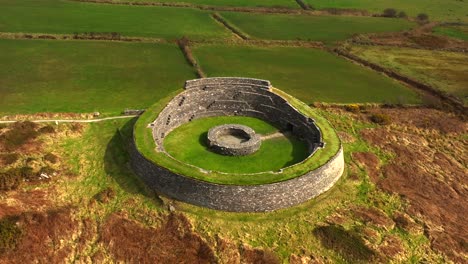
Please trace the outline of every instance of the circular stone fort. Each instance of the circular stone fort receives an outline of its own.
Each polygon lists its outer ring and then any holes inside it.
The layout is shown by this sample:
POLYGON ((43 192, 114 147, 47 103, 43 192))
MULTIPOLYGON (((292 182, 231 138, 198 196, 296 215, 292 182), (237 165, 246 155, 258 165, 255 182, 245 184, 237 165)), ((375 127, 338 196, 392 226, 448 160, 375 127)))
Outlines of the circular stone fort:
MULTIPOLYGON (((249 78, 217 77, 191 80, 186 81, 184 90, 168 100, 163 100, 147 110, 138 120, 134 129, 134 140, 131 145, 131 166, 138 176, 154 191, 175 199, 197 205, 219 210, 239 212, 260 212, 271 211, 296 205, 305 202, 330 189, 343 173, 344 167, 343 149, 335 132, 322 117, 315 116, 308 107, 294 98, 272 87, 269 81, 249 78), (307 146, 307 157, 302 161, 284 167, 277 171, 269 171, 257 173, 244 173, 240 174, 212 171, 178 160, 165 151, 164 140, 176 128, 197 119, 223 116, 238 116, 253 117, 267 122, 278 128, 281 133, 290 135, 300 140, 307 146), (244 184, 236 178, 263 177, 267 179, 258 184, 244 184), (228 184, 216 181, 217 174, 232 179, 228 184)), ((209 150, 219 155, 248 157, 255 154, 261 147, 263 138, 251 128, 245 125, 229 123, 212 127, 207 131, 206 145, 209 150)), ((183 144, 178 151, 184 152, 183 144)))

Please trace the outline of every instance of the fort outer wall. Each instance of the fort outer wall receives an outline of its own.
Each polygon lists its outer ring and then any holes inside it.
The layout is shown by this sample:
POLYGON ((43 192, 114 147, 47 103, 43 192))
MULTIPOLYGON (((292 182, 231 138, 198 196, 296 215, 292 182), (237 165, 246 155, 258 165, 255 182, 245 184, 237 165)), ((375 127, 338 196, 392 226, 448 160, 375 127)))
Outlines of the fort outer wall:
MULTIPOLYGON (((145 183, 148 187, 157 192, 171 198, 196 205, 218 210, 238 212, 265 212, 290 207, 307 201, 317 196, 331 188, 341 176, 344 170, 344 160, 342 147, 330 160, 320 167, 301 176, 288 180, 269 184, 257 185, 225 185, 206 182, 183 176, 172 172, 165 168, 160 167, 151 161, 145 158, 137 149, 133 142, 130 148, 130 158, 131 166, 134 171, 145 183)), ((252 177, 256 177, 253 173, 252 177)))
MULTIPOLYGON (((155 151, 165 152, 162 144, 164 139, 172 130, 180 125, 198 118, 213 116, 221 116, 238 115, 255 117, 269 121, 283 129, 289 130, 295 135, 309 143, 311 156, 316 149, 323 146, 321 131, 315 124, 314 120, 300 113, 282 97, 272 92, 270 82, 258 79, 222 77, 191 80, 186 82, 185 91, 174 97, 150 125, 156 145, 155 151)), ((239 212, 265 212, 290 207, 307 201, 330 189, 341 176, 344 170, 344 160, 342 148, 327 162, 314 170, 294 178, 280 182, 258 185, 226 185, 207 182, 177 174, 147 159, 138 151, 134 139, 130 148, 131 165, 136 174, 153 190, 174 199, 205 207, 219 210, 239 212)), ((257 177, 254 173, 250 177, 257 177)))

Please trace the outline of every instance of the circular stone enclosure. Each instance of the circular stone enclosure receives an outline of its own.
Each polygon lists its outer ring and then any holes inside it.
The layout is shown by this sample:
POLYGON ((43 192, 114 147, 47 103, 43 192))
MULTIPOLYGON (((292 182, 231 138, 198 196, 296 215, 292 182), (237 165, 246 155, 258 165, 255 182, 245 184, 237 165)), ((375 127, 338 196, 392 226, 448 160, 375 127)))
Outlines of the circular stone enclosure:
POLYGON ((213 151, 219 154, 233 156, 240 156, 247 155, 251 154, 255 152, 260 148, 261 142, 261 138, 256 134, 254 130, 247 126, 236 124, 227 124, 225 125, 221 125, 210 129, 207 136, 209 148, 213 151))
MULTIPOLYGON (((344 170, 344 158, 340 140, 332 128, 324 118, 314 114, 313 110, 293 97, 272 87, 269 81, 249 78, 219 77, 190 80, 186 81, 184 91, 178 93, 169 100, 157 103, 141 116, 135 125, 133 145, 130 149, 131 165, 136 174, 153 190, 172 198, 197 205, 219 210, 242 212, 260 212, 271 211, 299 204, 319 195, 332 187, 341 176, 344 170), (303 161, 283 168, 279 171, 268 171, 256 173, 224 173, 220 171, 211 171, 176 160, 165 150, 163 142, 169 133, 184 124, 203 117, 240 116, 257 118, 269 122, 283 132, 292 135, 306 143, 309 156, 303 161)), ((225 151, 230 144, 251 146, 250 151, 261 144, 261 140, 250 127, 236 129, 236 125, 231 124, 214 127, 210 126, 213 136, 209 145, 223 147, 225 151)), ((180 152, 188 146, 181 145, 180 152)))

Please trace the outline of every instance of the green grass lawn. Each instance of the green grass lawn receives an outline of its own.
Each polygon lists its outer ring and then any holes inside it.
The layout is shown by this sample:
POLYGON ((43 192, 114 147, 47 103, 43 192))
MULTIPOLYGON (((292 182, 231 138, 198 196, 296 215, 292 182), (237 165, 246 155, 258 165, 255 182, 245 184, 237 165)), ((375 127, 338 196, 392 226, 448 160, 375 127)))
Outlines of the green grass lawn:
POLYGON ((293 138, 282 137, 273 139, 263 140, 261 147, 258 151, 250 155, 244 156, 228 156, 217 154, 209 150, 206 137, 209 129, 215 126, 232 123, 245 125, 250 127, 256 131, 256 133, 266 135, 274 132, 276 129, 265 121, 259 119, 248 117, 235 116, 233 117, 216 117, 199 119, 183 125, 171 132, 166 138, 164 142, 165 149, 170 155, 179 160, 192 165, 208 170, 232 173, 254 173, 268 171, 277 171, 284 167, 292 165, 303 160, 308 156, 306 143, 293 138), (182 152, 180 146, 184 146, 182 152))
POLYGON ((406 12, 410 16, 415 17, 420 13, 424 13, 428 14, 430 20, 445 21, 452 21, 457 20, 468 21, 468 5, 467 1, 453 0, 378 0, 304 0, 316 9, 331 8, 348 8, 368 10, 373 13, 380 14, 387 8, 394 8, 398 10, 406 12))
POLYGON ((183 85, 185 80, 195 78, 193 70, 186 62, 180 50, 174 45, 164 44, 63 41, 27 40, 0 40, 0 114, 50 112, 89 112, 98 111, 104 113, 119 113, 126 108, 143 108, 147 107, 183 85))
POLYGON ((327 121, 320 114, 320 110, 316 109, 312 109, 297 99, 281 91, 274 89, 277 94, 279 94, 291 103, 294 107, 307 116, 314 118, 315 122, 321 130, 323 140, 326 144, 325 148, 319 149, 311 156, 302 162, 284 169, 280 173, 264 172, 256 174, 253 178, 251 174, 241 173, 233 175, 213 171, 206 173, 187 165, 183 162, 174 160, 164 153, 155 151, 155 143, 153 138, 151 129, 148 129, 147 125, 152 122, 167 104, 180 90, 173 93, 152 106, 142 115, 139 118, 135 125, 134 134, 136 145, 140 152, 148 159, 158 164, 167 168, 173 172, 205 181, 222 184, 229 184, 252 185, 269 183, 282 181, 302 175, 309 171, 319 167, 325 163, 339 151, 341 145, 338 137, 334 130, 327 121))
POLYGON ((397 82, 373 71, 347 61, 337 56, 321 50, 305 48, 273 47, 262 47, 206 45, 194 47, 194 53, 204 71, 210 76, 241 76, 252 77, 270 80, 272 85, 285 91, 307 103, 320 102, 340 103, 393 102, 418 103, 419 99, 413 91, 397 82))
POLYGON ((368 60, 397 71, 403 74, 433 86, 457 97, 466 105, 468 104, 468 55, 463 53, 425 50, 418 49, 387 47, 353 47, 353 53, 368 60))
MULTIPOLYGON (((257 1, 245 0, 188 0, 130 0, 132 2, 153 2, 176 3, 185 3, 197 5, 223 6, 236 7, 275 7, 300 8, 300 7, 295 0, 261 0, 257 1)), ((128 2, 129 0, 115 0, 115 2, 128 2)))
POLYGON ((442 35, 467 41, 468 41, 468 25, 445 25, 443 26, 439 26, 434 28, 433 31, 435 34, 442 35))
POLYGON ((196 39, 215 38, 229 38, 231 34, 211 18, 208 12, 195 9, 162 7, 151 7, 120 5, 105 5, 57 0, 0 0, 0 31, 9 32, 49 33, 100 32, 117 32, 126 36, 156 37, 161 38, 173 39, 185 36, 196 39))
POLYGON ((288 40, 297 40, 295 39, 331 42, 347 39, 354 34, 402 31, 413 27, 414 23, 401 19, 394 19, 367 17, 335 16, 320 16, 298 15, 274 14, 256 14, 227 12, 223 12, 222 16, 232 24, 242 31, 254 38, 263 39, 288 40))

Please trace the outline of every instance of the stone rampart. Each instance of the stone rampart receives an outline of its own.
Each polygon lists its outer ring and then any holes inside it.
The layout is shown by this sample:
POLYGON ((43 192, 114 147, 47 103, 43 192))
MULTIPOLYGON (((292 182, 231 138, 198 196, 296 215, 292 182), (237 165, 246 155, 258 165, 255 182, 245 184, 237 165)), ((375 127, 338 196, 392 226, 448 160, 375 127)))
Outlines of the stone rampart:
POLYGON ((163 145, 164 138, 174 129, 183 124, 199 118, 215 116, 233 116, 237 115, 254 117, 263 119, 279 127, 281 130, 288 131, 307 142, 312 153, 317 146, 322 146, 321 132, 311 119, 301 114, 282 97, 272 92, 270 81, 248 78, 216 77, 218 78, 205 78, 185 81, 185 91, 173 98, 152 124, 153 128, 153 136, 155 140, 158 151, 165 151, 163 145))
POLYGON ((275 183, 259 185, 227 185, 217 184, 201 181, 174 173, 165 168, 160 167, 144 157, 136 148, 133 143, 130 150, 132 168, 151 189, 172 198, 200 206, 206 207, 219 210, 239 212, 262 212, 271 211, 296 205, 307 201, 330 189, 343 173, 344 167, 343 149, 342 149, 326 163, 320 167, 301 176, 288 180, 275 183))
MULTIPOLYGON (((245 78, 206 78, 187 81, 183 92, 174 97, 150 125, 156 145, 156 151, 165 152, 163 145, 164 138, 174 129, 183 124, 199 118, 214 116, 233 116, 238 115, 256 117, 270 122, 304 140, 308 143, 311 156, 320 147, 324 146, 320 130, 315 124, 314 120, 300 113, 282 97, 272 91, 270 82, 262 80, 245 78)), ((228 185, 218 184, 202 181, 172 172, 168 169, 157 165, 143 156, 138 150, 133 141, 130 148, 131 164, 132 168, 151 189, 172 198, 197 205, 220 210, 242 212, 262 212, 275 210, 300 204, 328 190, 342 175, 344 168, 344 160, 342 148, 327 162, 314 170, 292 179, 274 183, 258 185, 228 185)))

